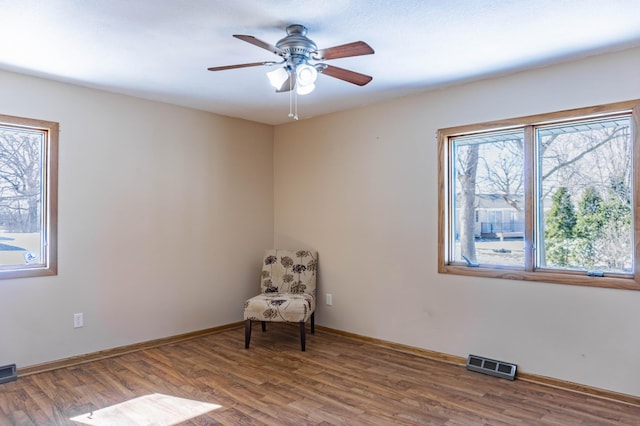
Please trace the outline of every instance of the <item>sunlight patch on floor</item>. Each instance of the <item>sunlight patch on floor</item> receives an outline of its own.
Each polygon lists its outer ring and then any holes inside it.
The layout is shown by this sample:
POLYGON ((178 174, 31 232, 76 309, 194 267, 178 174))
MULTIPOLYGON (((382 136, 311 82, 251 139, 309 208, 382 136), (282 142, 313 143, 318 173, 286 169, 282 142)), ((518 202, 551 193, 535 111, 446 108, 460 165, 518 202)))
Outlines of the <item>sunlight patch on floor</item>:
POLYGON ((219 405, 155 393, 136 398, 98 410, 71 418, 70 420, 88 425, 103 426, 111 425, 126 426, 139 426, 143 425, 164 426, 171 426, 222 407, 219 405))

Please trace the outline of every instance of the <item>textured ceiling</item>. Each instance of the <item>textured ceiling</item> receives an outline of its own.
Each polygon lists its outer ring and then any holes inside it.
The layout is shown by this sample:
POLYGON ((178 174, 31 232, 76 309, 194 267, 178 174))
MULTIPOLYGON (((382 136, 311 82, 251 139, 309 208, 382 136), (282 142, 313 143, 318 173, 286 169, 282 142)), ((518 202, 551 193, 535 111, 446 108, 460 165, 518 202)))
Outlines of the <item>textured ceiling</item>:
POLYGON ((300 119, 346 109, 410 93, 569 60, 603 52, 640 46, 640 4, 638 0, 329 0, 318 1, 272 0, 0 0, 0 68, 176 104, 275 125, 289 121, 289 96, 285 93, 275 93, 264 74, 269 68, 255 67, 216 72, 207 72, 207 67, 252 62, 279 60, 272 53, 232 37, 233 34, 248 34, 273 44, 286 35, 284 27, 295 22, 309 28, 308 36, 321 48, 362 40, 371 45, 376 53, 372 55, 331 60, 330 64, 374 76, 368 86, 360 87, 326 76, 320 76, 316 91, 298 99, 300 119))

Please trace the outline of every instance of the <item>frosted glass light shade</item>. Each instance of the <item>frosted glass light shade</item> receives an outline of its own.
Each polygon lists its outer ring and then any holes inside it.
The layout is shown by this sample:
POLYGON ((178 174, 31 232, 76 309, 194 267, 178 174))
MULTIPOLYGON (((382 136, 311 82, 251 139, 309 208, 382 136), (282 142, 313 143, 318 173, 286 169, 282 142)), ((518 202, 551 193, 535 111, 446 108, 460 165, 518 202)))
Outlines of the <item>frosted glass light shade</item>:
POLYGON ((315 88, 315 82, 318 76, 318 72, 316 68, 307 64, 301 64, 296 69, 296 91, 298 95, 305 95, 311 93, 315 88))
POLYGON ((278 68, 274 70, 267 73, 270 83, 273 87, 279 90, 289 77, 288 72, 283 68, 278 68))
POLYGON ((318 74, 316 68, 307 64, 303 64, 296 68, 297 79, 297 84, 305 86, 314 84, 317 78, 318 74))

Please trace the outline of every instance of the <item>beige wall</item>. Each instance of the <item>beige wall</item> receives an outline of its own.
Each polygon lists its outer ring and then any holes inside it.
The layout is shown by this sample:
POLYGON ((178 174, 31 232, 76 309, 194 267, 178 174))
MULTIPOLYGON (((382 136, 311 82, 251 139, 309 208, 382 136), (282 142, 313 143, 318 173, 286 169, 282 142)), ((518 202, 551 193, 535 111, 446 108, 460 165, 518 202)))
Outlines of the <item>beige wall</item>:
POLYGON ((0 76, 0 113, 60 122, 59 227, 59 275, 52 277, 0 281, 0 365, 18 363, 18 368, 72 356, 240 321, 242 302, 258 289, 259 260, 263 249, 273 245, 273 127, 50 81, 2 72, 0 76), (73 316, 77 312, 84 312, 85 328, 73 329, 73 316))
POLYGON ((333 328, 464 357, 471 353, 516 363, 522 371, 640 396, 640 331, 640 292, 442 275, 437 273, 437 179, 436 130, 440 128, 640 98, 640 48, 426 93, 363 108, 276 127, 274 163, 275 195, 275 244, 279 247, 312 247, 319 251, 319 303, 317 323, 333 328), (333 293, 333 307, 324 304, 325 293, 333 293))

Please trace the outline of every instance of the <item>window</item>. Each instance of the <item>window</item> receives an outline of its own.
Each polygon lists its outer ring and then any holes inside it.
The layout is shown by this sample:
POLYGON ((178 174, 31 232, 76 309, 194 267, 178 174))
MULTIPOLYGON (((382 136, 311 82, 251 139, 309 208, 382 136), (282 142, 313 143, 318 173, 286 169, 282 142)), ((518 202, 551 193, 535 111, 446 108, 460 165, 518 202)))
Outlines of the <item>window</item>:
POLYGON ((635 246, 640 236, 638 214, 634 207, 639 195, 639 177, 640 145, 637 128, 640 100, 602 106, 438 130, 439 168, 439 272, 446 273, 640 290, 640 280, 637 273, 639 258, 635 246))
POLYGON ((56 234, 57 224, 57 157, 58 123, 0 115, 0 279, 47 275, 57 274, 56 234))

